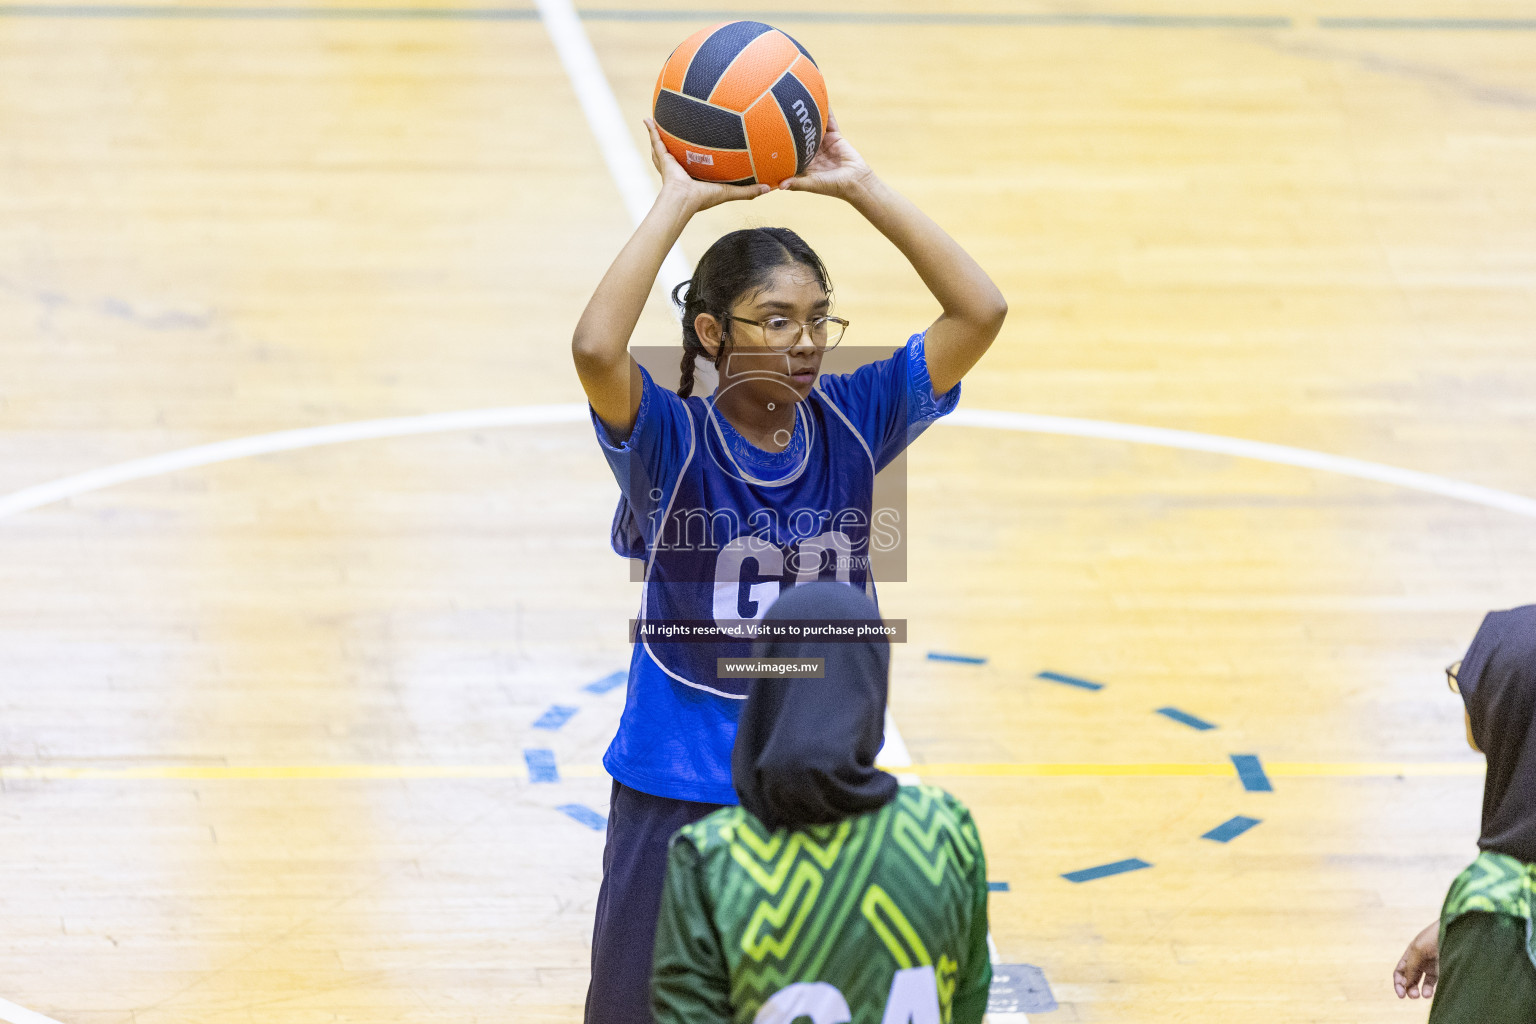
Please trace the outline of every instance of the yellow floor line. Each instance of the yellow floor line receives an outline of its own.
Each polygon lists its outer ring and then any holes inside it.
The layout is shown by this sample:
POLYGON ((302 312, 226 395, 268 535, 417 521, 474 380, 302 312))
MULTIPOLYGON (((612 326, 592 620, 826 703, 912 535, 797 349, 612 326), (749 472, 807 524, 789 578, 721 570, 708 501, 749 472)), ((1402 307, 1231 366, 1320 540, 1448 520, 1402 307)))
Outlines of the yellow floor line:
MULTIPOLYGON (((528 775, 525 765, 442 765, 336 764, 332 765, 171 765, 116 768, 48 766, 0 766, 0 780, 51 780, 98 781, 177 780, 222 781, 474 779, 526 779, 528 775)), ((603 775, 601 768, 595 765, 561 765, 559 769, 563 777, 589 778, 603 775)))
POLYGON ((1466 762, 1401 762, 1323 763, 1295 762, 1266 762, 1262 765, 1268 774, 1276 776, 1360 777, 1383 776, 1484 776, 1486 768, 1485 762, 1479 760, 1466 762))
MULTIPOLYGON (((519 764, 477 765, 403 765, 375 764, 289 765, 169 765, 114 768, 49 765, 0 765, 0 781, 145 781, 149 780, 238 781, 401 780, 457 779, 527 779, 526 766, 519 764)), ((933 763, 901 768, 924 777, 1151 777, 1236 776, 1231 762, 1075 763, 1004 763, 933 763)), ((1264 769, 1269 776, 1333 778, 1417 776, 1483 776, 1483 762, 1264 762, 1264 769)), ((606 774, 598 764, 561 764, 558 771, 563 778, 599 778, 606 774)))

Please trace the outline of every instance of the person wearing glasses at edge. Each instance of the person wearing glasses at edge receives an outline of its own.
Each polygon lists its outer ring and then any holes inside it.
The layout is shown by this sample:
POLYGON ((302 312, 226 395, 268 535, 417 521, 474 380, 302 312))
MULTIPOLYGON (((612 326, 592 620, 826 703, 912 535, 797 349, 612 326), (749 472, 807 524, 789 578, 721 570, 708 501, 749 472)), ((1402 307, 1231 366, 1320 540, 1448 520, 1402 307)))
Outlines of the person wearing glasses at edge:
MULTIPOLYGON (((759 618, 783 589, 822 578, 872 590, 868 563, 874 476, 934 421, 957 407, 960 378, 980 359, 1001 329, 1007 304, 985 272, 947 233, 874 174, 832 119, 814 159, 779 188, 846 201, 903 254, 941 307, 939 318, 890 356, 845 375, 819 375, 823 353, 840 339, 848 322, 833 315, 830 275, 810 246, 789 229, 765 227, 730 232, 711 245, 672 298, 682 307, 682 384, 675 393, 657 385, 626 351, 664 257, 699 210, 765 195, 769 186, 709 183, 692 179, 664 148, 653 122, 646 121, 661 188, 653 206, 599 283, 573 334, 573 356, 600 446, 621 489, 610 538, 616 552, 645 565, 639 619, 738 623, 759 618), (708 397, 691 394, 699 359, 714 365, 719 384, 708 397)), ((750 637, 701 643, 667 642, 635 637, 621 724, 602 761, 613 781, 594 931, 585 1024, 644 1024, 652 1019, 648 1000, 652 948, 670 838, 679 828, 737 800, 729 772, 736 725, 751 679, 717 678, 716 658, 749 656, 750 637)))
POLYGON ((1536 812, 1536 604, 1487 614, 1463 660, 1446 669, 1451 687, 1464 701, 1469 744, 1487 759, 1478 857, 1451 885, 1438 920, 1413 939, 1393 973, 1398 998, 1432 998, 1429 1024, 1529 1024, 1536 1021, 1536 812))

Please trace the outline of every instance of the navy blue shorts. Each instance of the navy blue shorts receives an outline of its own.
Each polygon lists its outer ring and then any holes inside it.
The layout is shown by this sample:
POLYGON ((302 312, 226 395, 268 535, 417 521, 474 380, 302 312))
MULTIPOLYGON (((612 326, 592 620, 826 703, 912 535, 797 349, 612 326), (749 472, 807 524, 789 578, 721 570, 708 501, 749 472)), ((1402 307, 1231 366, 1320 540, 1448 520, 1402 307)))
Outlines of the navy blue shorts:
POLYGON ((649 1001, 655 931, 661 902, 670 838, 683 826, 699 820, 723 805, 679 800, 642 793, 615 781, 612 788, 603 861, 603 877, 597 903, 592 945, 591 978, 585 1008, 584 1024, 653 1024, 649 1001))

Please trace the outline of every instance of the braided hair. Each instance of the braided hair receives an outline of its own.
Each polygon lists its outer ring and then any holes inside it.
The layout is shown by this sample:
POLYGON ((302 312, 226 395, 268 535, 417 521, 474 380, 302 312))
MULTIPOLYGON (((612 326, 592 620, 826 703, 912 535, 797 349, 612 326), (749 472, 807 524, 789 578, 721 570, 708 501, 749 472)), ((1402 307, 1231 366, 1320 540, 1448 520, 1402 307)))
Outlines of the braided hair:
POLYGON ((672 301, 681 309, 684 351, 681 362, 681 382, 676 392, 682 397, 690 397, 694 384, 696 357, 710 358, 695 328, 695 320, 700 314, 709 313, 721 321, 723 328, 719 352, 711 360, 718 370, 729 351, 730 309, 741 296, 763 285, 775 268, 799 263, 810 268, 825 292, 831 294, 830 278, 821 260, 805 241, 789 228, 757 227, 730 232, 718 239, 701 257, 690 280, 680 283, 672 292, 672 301))

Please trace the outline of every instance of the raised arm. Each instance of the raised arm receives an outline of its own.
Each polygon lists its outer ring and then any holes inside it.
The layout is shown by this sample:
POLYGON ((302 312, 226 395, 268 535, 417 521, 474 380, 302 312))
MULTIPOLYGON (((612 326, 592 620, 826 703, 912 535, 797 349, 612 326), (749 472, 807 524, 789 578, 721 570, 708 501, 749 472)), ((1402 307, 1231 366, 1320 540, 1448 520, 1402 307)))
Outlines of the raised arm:
POLYGON ((581 384, 595 413, 616 436, 627 436, 634 424, 640 399, 640 380, 627 346, 665 257, 692 216, 699 211, 735 199, 751 199, 770 190, 767 185, 735 186, 698 181, 689 177, 663 145, 653 121, 647 120, 654 162, 662 177, 662 187, 651 209, 607 271, 579 319, 572 341, 573 358, 581 384))
POLYGON ((942 308, 942 315, 929 327, 924 344, 927 362, 935 394, 945 394, 975 365, 999 332, 1007 312, 1007 303, 992 280, 960 245, 910 201, 880 180, 841 134, 834 116, 830 121, 820 150, 802 175, 787 180, 779 187, 834 196, 849 202, 903 253, 942 308))

